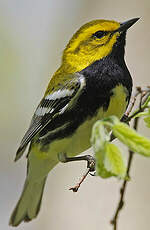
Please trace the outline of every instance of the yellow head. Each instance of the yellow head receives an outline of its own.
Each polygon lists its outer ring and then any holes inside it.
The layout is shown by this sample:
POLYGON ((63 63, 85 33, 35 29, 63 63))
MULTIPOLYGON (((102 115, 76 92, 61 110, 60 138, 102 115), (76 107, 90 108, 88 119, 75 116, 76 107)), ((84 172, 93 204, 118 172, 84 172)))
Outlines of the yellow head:
POLYGON ((82 70, 94 62, 103 58, 109 55, 114 50, 118 48, 119 50, 122 45, 124 52, 125 38, 126 30, 136 22, 140 18, 135 18, 130 20, 123 23, 119 23, 115 21, 105 20, 95 20, 88 23, 82 26, 73 36, 67 45, 64 51, 62 59, 62 63, 60 67, 53 76, 47 89, 46 94, 52 91, 54 88, 59 87, 58 85, 68 79, 68 75, 82 70))
POLYGON ((85 68, 92 63, 97 60, 99 60, 109 55, 112 51, 114 46, 117 42, 119 36, 138 20, 137 17, 136 19, 132 19, 124 23, 120 23, 115 21, 105 20, 95 20, 88 23, 82 26, 73 36, 66 47, 64 51, 62 62, 62 65, 67 65, 67 69, 68 68, 72 71, 79 71, 85 68))

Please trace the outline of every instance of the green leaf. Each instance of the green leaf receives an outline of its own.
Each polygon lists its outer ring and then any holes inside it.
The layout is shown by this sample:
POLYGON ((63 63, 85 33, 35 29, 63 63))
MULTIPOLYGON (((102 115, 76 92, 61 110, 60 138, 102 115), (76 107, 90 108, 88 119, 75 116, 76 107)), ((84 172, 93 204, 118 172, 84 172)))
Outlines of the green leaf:
POLYGON ((91 142, 94 148, 94 151, 95 153, 101 151, 99 150, 103 150, 105 143, 106 142, 110 140, 110 136, 108 132, 105 128, 103 124, 103 121, 97 121, 94 125, 92 131, 92 133, 91 142))
POLYGON ((96 173, 103 178, 107 178, 113 176, 114 176, 125 179, 126 175, 126 167, 121 153, 117 146, 114 145, 114 144, 107 142, 103 150, 96 153, 96 173))
POLYGON ((149 157, 150 155, 150 140, 147 138, 138 134, 137 132, 124 123, 120 122, 116 124, 115 124, 112 128, 113 133, 120 141, 126 145, 133 151, 145 156, 149 157))
POLYGON ((93 125, 92 136, 91 141, 94 149, 96 160, 96 169, 97 175, 101 176, 103 178, 107 178, 112 176, 116 176, 121 178, 125 178, 126 170, 126 168, 121 154, 118 148, 113 144, 109 143, 110 137, 108 130, 105 128, 105 124, 108 127, 113 126, 113 124, 117 124, 119 121, 117 118, 113 117, 109 117, 108 119, 104 119, 95 123, 94 127, 93 125))
POLYGON ((100 151, 95 154, 96 162, 96 174, 101 177, 103 178, 107 178, 112 176, 112 173, 107 171, 104 165, 104 153, 105 155, 104 151, 102 152, 100 151))
POLYGON ((145 112, 140 112, 134 116, 134 118, 139 117, 141 117, 149 115, 149 111, 143 111, 145 112))
POLYGON ((145 118, 144 119, 144 120, 146 124, 147 127, 150 128, 150 116, 149 116, 145 118))
POLYGON ((111 143, 107 143, 105 147, 105 151, 104 164, 105 169, 113 175, 114 175, 121 178, 125 178, 126 174, 126 168, 124 160, 122 155, 118 147, 115 145, 111 143))
POLYGON ((94 125, 92 131, 91 143, 92 143, 94 149, 96 161, 96 171, 97 175, 101 176, 103 178, 107 178, 111 176, 111 175, 104 167, 103 160, 104 154, 105 144, 109 141, 110 137, 107 131, 104 126, 103 121, 97 121, 94 125))

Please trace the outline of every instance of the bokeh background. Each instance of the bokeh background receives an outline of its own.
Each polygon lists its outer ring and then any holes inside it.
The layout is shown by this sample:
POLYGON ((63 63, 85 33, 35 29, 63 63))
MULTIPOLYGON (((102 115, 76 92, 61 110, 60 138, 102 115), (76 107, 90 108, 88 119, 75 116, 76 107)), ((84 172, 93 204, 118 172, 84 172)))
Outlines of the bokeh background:
MULTIPOLYGON (((56 0, 58 1, 50 0, 0 0, 0 148, 0 229, 5 230, 13 229, 8 224, 9 217, 21 193, 24 182, 26 170, 26 161, 25 156, 16 163, 13 162, 16 150, 23 135, 29 124, 32 115, 42 96, 50 78, 59 65, 62 52, 67 42, 75 31, 83 24, 88 21, 99 18, 112 19, 120 21, 124 21, 134 17, 141 17, 141 20, 129 30, 127 38, 126 55, 126 60, 129 68, 134 80, 134 86, 139 85, 144 86, 149 84, 150 34, 149 26, 150 20, 150 0, 129 0, 123 1, 117 0, 113 1, 109 0, 56 0)), ((84 163, 69 163, 64 165, 60 164, 50 173, 46 186, 41 210, 39 214, 38 218, 27 224, 22 224, 17 228, 20 230, 73 230, 78 229, 95 230, 99 229, 104 230, 111 230, 110 220, 112 217, 119 198, 119 189, 121 182, 114 178, 105 180, 97 177, 88 177, 76 195, 67 189, 76 183, 86 168, 84 163)), ((150 159, 135 155, 131 174, 133 179, 128 185, 126 196, 126 205, 119 218, 119 229, 122 230, 148 230, 150 225, 150 159)), ((139 131, 150 138, 150 132, 142 122, 139 131)))

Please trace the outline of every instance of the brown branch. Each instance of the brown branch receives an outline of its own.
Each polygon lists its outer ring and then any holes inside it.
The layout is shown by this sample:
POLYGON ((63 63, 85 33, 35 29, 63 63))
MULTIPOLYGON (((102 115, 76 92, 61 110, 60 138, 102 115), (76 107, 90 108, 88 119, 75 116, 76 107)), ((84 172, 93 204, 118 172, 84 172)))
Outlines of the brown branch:
MULTIPOLYGON (((126 123, 129 124, 129 123, 132 119, 135 116, 141 112, 144 111, 145 107, 142 107, 150 95, 150 86, 148 86, 144 89, 143 89, 140 87, 136 87, 136 91, 133 94, 131 98, 130 102, 126 111, 124 115, 121 120, 121 121, 126 123), (140 100, 139 109, 138 109, 130 115, 131 112, 139 95, 140 95, 140 100)), ((116 137, 112 134, 114 133, 111 133, 110 140, 111 141, 113 141, 116 137)))
POLYGON ((80 186, 83 182, 89 173, 90 172, 90 168, 88 168, 84 174, 79 182, 76 186, 70 188, 69 190, 72 190, 73 192, 77 192, 80 187, 80 186))
POLYGON ((136 87, 136 90, 131 98, 129 105, 125 113, 126 116, 128 117, 132 110, 135 104, 137 97, 141 92, 141 88, 140 87, 136 87))
MULTIPOLYGON (((119 214, 122 209, 124 205, 124 198, 127 185, 128 180, 125 180, 122 185, 120 191, 120 197, 114 216, 112 220, 111 219, 111 223, 113 226, 113 230, 117 230, 118 220, 119 214)), ((133 151, 129 150, 129 155, 127 167, 127 178, 130 178, 130 172, 131 166, 133 159, 133 153, 134 155, 133 151)), ((139 108, 139 112, 141 111, 142 107, 142 100, 144 96, 145 96, 141 90, 140 88, 140 96, 141 95, 140 99, 139 108)), ((138 128, 139 116, 134 119, 133 127, 136 131, 138 128)), ((132 109, 134 105, 135 104, 136 98, 139 94, 139 93, 136 93, 134 99, 132 103, 132 109)), ((132 110, 130 106, 130 111, 132 110)))
POLYGON ((95 172, 95 163, 96 165, 95 160, 95 158, 89 155, 85 155, 85 156, 76 157, 72 158, 68 158, 68 157, 65 159, 80 160, 86 160, 87 162, 87 169, 85 173, 83 175, 80 181, 79 182, 76 186, 70 188, 69 190, 72 190, 73 192, 77 192, 81 185, 88 175, 88 174, 92 175, 94 175, 89 172, 95 172))
MULTIPOLYGON (((141 87, 136 87, 136 90, 131 100, 127 110, 125 114, 125 121, 123 122, 130 122, 132 118, 139 113, 145 110, 146 107, 144 105, 146 101, 150 95, 150 86, 149 86, 144 89, 141 89, 141 87), (133 114, 129 116, 134 106, 138 95, 140 95, 140 99, 138 111, 137 109, 133 114)), ((117 229, 119 214, 122 209, 124 205, 124 198, 128 180, 125 180, 122 185, 120 191, 120 198, 113 218, 111 221, 112 226, 113 224, 113 230, 117 230, 117 229)), ((130 172, 131 166, 133 159, 134 152, 130 150, 129 151, 129 155, 127 167, 127 178, 130 178, 130 172)), ((138 128, 139 116, 134 119, 133 126, 133 127, 136 131, 138 128)))
MULTIPOLYGON (((115 214, 112 220, 111 221, 112 226, 113 224, 113 229, 116 230, 117 230, 117 226, 118 222, 119 213, 123 207, 124 205, 124 198, 127 184, 128 180, 124 180, 124 181, 120 190, 120 200, 119 200, 115 214)), ((133 158, 133 154, 134 154, 133 152, 129 150, 129 155, 127 167, 127 178, 130 178, 130 171, 133 158)), ((139 118, 137 118, 139 117, 135 118, 134 123, 134 129, 137 130, 138 126, 138 124, 139 118)))

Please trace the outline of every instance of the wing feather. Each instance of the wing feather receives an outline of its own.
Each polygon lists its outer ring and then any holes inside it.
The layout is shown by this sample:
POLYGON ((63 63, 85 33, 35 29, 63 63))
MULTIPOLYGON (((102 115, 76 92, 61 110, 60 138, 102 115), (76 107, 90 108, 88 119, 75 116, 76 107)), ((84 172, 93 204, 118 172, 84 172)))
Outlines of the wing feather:
POLYGON ((64 113, 66 109, 70 106, 74 106, 73 105, 76 99, 79 95, 82 89, 85 85, 85 80, 83 75, 79 74, 75 74, 75 77, 70 81, 66 82, 66 84, 55 91, 47 95, 42 99, 35 112, 31 121, 29 128, 25 134, 23 138, 17 151, 15 161, 19 159, 22 155, 29 142, 53 119, 54 115, 59 114, 57 115, 64 113))

